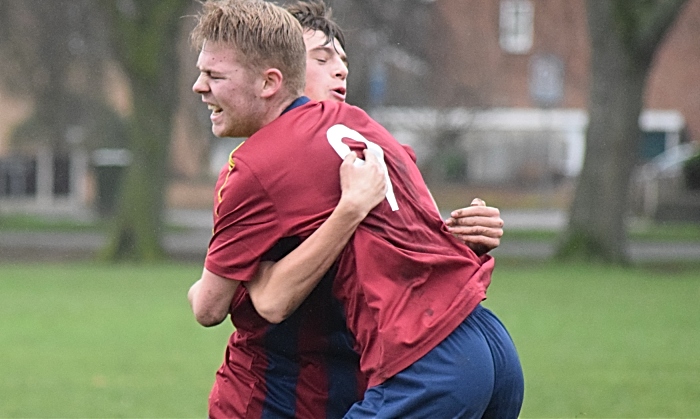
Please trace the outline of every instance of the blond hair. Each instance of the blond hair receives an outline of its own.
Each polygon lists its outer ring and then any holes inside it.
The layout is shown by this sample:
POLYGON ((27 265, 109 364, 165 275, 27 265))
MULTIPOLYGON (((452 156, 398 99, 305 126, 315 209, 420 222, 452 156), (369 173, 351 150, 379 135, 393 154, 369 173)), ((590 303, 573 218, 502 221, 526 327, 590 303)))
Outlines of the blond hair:
POLYGON ((274 4, 260 0, 207 0, 197 18, 197 24, 190 36, 192 44, 195 48, 202 48, 205 41, 227 44, 241 53, 242 64, 252 69, 278 68, 284 76, 284 84, 289 92, 296 95, 302 94, 305 86, 306 53, 301 26, 297 20, 285 10, 274 4))

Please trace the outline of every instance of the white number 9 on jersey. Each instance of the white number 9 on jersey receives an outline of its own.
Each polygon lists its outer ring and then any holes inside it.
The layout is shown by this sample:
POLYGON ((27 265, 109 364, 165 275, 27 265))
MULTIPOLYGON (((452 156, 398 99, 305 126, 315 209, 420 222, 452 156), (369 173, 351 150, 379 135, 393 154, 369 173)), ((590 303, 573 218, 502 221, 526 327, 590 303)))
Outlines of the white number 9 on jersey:
MULTIPOLYGON (((398 210, 398 204, 394 194, 392 184, 384 158, 384 153, 382 148, 378 145, 368 140, 360 133, 341 124, 337 124, 328 129, 327 134, 327 138, 330 144, 339 156, 343 159, 351 152, 350 147, 346 144, 342 142, 342 138, 349 138, 356 141, 364 143, 369 151, 373 153, 379 161, 385 174, 387 186, 386 198, 393 212, 398 210)), ((358 166, 364 164, 364 160, 359 158, 353 163, 358 166)))

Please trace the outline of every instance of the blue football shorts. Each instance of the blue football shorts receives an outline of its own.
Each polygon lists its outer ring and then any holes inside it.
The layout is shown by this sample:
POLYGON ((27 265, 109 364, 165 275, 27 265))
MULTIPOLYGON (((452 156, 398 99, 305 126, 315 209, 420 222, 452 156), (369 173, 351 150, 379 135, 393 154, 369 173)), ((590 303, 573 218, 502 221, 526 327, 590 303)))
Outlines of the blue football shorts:
POLYGON ((346 419, 383 418, 423 418, 438 419, 461 418, 489 418, 500 419, 517 418, 523 402, 524 384, 522 369, 513 341, 504 326, 491 311, 479 305, 456 330, 421 359, 380 385, 367 389, 363 400, 354 404, 345 416, 346 419))

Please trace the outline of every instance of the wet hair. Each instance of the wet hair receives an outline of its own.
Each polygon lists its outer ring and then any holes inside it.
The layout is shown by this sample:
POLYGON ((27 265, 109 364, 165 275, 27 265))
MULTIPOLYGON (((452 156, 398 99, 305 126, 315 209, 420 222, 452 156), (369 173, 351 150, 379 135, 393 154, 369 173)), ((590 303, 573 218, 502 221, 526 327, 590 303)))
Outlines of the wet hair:
POLYGON ((300 94, 304 91, 306 64, 306 54, 301 24, 284 9, 272 3, 261 0, 208 0, 203 3, 201 11, 197 17, 197 24, 191 33, 190 40, 195 48, 201 49, 205 41, 224 44, 230 46, 241 53, 241 64, 251 69, 277 68, 282 72, 285 84, 290 93, 300 94))
POLYGON ((342 30, 336 22, 332 20, 332 9, 328 7, 321 0, 304 1, 299 0, 284 7, 296 18, 305 30, 321 31, 325 34, 327 42, 331 42, 333 39, 337 39, 343 49, 345 49, 345 39, 342 30))

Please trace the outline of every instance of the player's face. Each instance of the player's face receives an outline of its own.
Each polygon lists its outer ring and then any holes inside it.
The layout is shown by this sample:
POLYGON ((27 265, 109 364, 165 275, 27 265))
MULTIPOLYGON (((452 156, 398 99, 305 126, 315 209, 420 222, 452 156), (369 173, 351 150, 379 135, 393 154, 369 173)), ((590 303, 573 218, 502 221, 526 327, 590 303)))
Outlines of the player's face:
POLYGON ((264 113, 263 104, 256 89, 260 84, 253 71, 240 64, 237 58, 238 52, 234 49, 224 44, 219 43, 205 42, 199 56, 197 63, 200 74, 193 86, 193 91, 201 95, 202 101, 206 103, 211 111, 212 132, 219 137, 246 137, 252 135, 261 125, 260 121, 264 113))
POLYGON ((344 102, 346 95, 346 79, 348 74, 347 57, 340 43, 335 39, 331 42, 327 42, 325 34, 321 31, 306 30, 304 34, 304 40, 306 48, 306 82, 305 95, 316 101, 329 100, 344 102))

